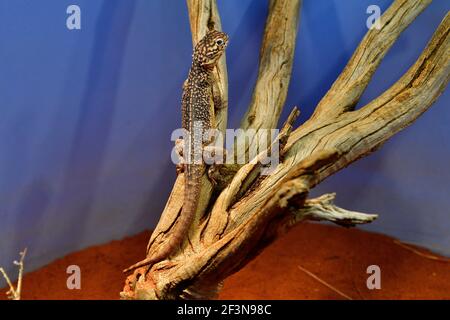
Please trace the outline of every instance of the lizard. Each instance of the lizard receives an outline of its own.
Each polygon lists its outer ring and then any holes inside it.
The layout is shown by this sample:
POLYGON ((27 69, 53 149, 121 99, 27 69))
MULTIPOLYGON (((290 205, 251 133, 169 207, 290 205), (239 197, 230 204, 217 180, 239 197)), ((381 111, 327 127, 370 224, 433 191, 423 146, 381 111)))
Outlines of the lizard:
POLYGON ((185 176, 184 199, 181 213, 176 222, 171 237, 165 245, 155 254, 139 262, 124 270, 126 272, 148 265, 148 271, 151 266, 169 257, 184 240, 194 218, 198 206, 201 189, 201 180, 206 168, 205 162, 196 155, 197 150, 204 150, 206 147, 202 136, 210 129, 215 129, 215 116, 214 109, 219 107, 218 97, 214 91, 213 70, 219 60, 225 51, 229 38, 227 34, 216 30, 209 30, 206 34, 196 45, 192 57, 192 64, 187 79, 183 85, 182 104, 182 127, 186 130, 188 141, 177 141, 176 144, 184 143, 179 156, 182 161, 182 166, 185 176))

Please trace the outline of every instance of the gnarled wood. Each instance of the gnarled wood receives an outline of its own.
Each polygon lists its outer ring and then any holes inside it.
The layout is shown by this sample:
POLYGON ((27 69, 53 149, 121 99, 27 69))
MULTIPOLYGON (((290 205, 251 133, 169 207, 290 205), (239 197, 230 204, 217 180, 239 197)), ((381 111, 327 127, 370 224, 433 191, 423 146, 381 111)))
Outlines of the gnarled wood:
MULTIPOLYGON (((396 133, 410 124, 431 106, 448 84, 450 70, 450 13, 445 17, 417 61, 392 87, 362 108, 353 110, 383 57, 401 33, 430 2, 418 0, 396 0, 381 18, 381 30, 369 30, 344 70, 318 105, 314 115, 299 128, 292 130, 292 125, 299 112, 295 108, 275 141, 280 143, 281 162, 269 176, 261 176, 259 160, 229 169, 227 180, 217 197, 212 197, 212 186, 205 182, 202 206, 185 242, 178 252, 169 259, 156 264, 149 270, 141 268, 128 278, 121 297, 128 299, 143 299, 212 298, 220 288, 221 281, 241 268, 271 242, 295 224, 306 219, 331 221, 345 226, 371 222, 376 216, 346 210, 333 205, 334 193, 312 199, 308 198, 310 189, 337 171, 375 150, 396 133)), ((299 1, 271 0, 270 7, 261 53, 260 71, 251 105, 242 122, 242 127, 273 128, 276 124, 286 96, 294 50, 298 14, 286 9, 298 10, 299 1), (270 82, 266 76, 274 77, 270 82), (269 109, 272 116, 266 116, 269 109)), ((164 241, 182 206, 182 176, 180 174, 149 245, 151 251, 164 241)), ((204 16, 217 11, 211 10, 211 1, 189 1, 191 25, 206 24, 204 16)), ((201 32, 199 27, 191 27, 194 33, 201 32)))

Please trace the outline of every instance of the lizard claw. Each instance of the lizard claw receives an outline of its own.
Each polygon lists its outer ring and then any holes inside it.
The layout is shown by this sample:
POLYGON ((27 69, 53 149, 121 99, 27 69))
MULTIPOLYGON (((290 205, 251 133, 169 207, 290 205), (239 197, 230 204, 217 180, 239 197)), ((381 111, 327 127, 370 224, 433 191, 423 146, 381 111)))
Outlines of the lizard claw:
POLYGON ((177 177, 181 172, 182 174, 185 170, 185 166, 181 163, 180 163, 176 165, 176 171, 177 177))

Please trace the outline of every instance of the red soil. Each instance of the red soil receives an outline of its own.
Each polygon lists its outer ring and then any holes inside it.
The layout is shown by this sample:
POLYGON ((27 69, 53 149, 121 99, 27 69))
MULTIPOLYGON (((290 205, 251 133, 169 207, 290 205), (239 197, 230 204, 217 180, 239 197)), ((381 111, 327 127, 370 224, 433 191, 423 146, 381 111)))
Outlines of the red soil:
MULTIPOLYGON (((243 269, 227 279, 219 299, 346 299, 336 289, 345 295, 355 299, 450 299, 450 265, 448 258, 429 259, 421 254, 433 255, 423 249, 414 248, 415 252, 396 243, 394 239, 378 234, 365 232, 355 229, 348 230, 331 226, 306 223, 293 228, 288 234, 271 245, 243 269), (367 267, 375 264, 381 268, 381 290, 370 290, 366 287, 367 267), (331 289, 301 269, 305 269, 333 287, 331 289)), ((24 276, 22 299, 117 299, 125 278, 121 270, 132 263, 141 259, 147 243, 149 232, 144 232, 136 236, 75 252, 36 271, 28 273, 24 276), (68 290, 66 286, 66 267, 72 264, 80 266, 82 274, 81 290, 68 290)), ((0 299, 5 299, 4 288, 0 293, 0 299)))

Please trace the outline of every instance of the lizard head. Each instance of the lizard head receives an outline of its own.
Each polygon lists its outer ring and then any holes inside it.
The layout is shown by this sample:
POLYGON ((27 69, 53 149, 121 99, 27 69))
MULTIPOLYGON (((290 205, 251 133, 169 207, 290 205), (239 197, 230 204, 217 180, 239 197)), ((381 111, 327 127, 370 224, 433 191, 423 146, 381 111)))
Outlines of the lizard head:
POLYGON ((205 67, 213 67, 222 55, 227 47, 229 37, 225 33, 214 30, 209 30, 203 38, 199 41, 195 47, 193 57, 194 62, 199 64, 205 67))

